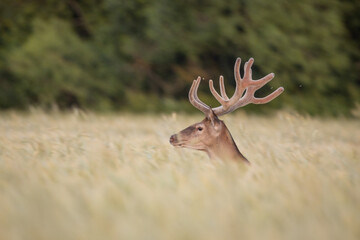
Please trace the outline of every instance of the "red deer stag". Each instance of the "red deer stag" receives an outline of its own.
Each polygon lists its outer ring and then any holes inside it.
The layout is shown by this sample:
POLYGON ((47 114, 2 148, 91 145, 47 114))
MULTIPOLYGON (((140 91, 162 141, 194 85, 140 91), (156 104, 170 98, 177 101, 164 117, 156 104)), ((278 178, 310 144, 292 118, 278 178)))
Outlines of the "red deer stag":
POLYGON ((194 80, 189 93, 189 100, 191 104, 205 114, 205 119, 186 128, 180 132, 170 137, 170 142, 173 146, 193 149, 205 151, 210 158, 227 159, 239 160, 248 163, 250 163, 239 151, 226 125, 217 117, 232 112, 238 108, 242 107, 251 103, 258 104, 264 104, 273 100, 283 92, 284 88, 280 87, 269 95, 263 98, 258 98, 254 97, 254 93, 275 77, 273 72, 258 80, 252 80, 252 65, 255 59, 251 58, 245 63, 244 70, 244 77, 241 79, 240 70, 241 59, 237 58, 234 68, 234 73, 236 84, 234 95, 229 99, 225 91, 224 80, 223 76, 219 77, 220 95, 215 89, 212 80, 208 81, 211 93, 222 106, 211 108, 200 100, 197 95, 198 88, 201 81, 201 76, 194 80))

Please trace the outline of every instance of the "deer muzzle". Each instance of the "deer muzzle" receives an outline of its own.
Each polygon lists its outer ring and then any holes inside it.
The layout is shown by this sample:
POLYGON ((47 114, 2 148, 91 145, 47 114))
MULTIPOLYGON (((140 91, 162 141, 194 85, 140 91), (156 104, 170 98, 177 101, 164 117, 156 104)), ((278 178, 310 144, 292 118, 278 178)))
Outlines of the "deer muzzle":
POLYGON ((175 134, 171 136, 169 141, 170 143, 170 144, 174 145, 178 142, 177 137, 177 135, 175 134))

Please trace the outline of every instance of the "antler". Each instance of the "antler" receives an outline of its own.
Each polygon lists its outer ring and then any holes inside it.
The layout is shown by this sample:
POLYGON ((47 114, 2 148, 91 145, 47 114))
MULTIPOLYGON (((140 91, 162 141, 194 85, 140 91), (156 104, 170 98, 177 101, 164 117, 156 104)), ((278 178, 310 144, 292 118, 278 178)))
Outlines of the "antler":
MULTIPOLYGON (((255 59, 251 58, 245 63, 244 70, 244 76, 242 79, 240 73, 240 69, 241 59, 237 58, 234 68, 234 74, 236 83, 236 87, 233 96, 229 99, 225 91, 224 80, 223 76, 220 76, 219 80, 220 90, 220 96, 214 87, 212 79, 209 81, 209 85, 211 93, 217 100, 220 104, 222 105, 211 110, 218 116, 220 116, 233 111, 240 107, 246 106, 251 103, 258 104, 264 104, 270 102, 278 96, 284 91, 284 87, 280 87, 269 95, 263 98, 258 98, 254 97, 254 93, 263 86, 274 78, 274 73, 271 73, 262 78, 258 80, 252 80, 252 66, 255 59)), ((201 81, 201 77, 198 77, 193 83, 189 92, 189 97, 190 103, 201 111, 206 115, 208 115, 211 108, 200 100, 197 95, 197 91, 201 81)))

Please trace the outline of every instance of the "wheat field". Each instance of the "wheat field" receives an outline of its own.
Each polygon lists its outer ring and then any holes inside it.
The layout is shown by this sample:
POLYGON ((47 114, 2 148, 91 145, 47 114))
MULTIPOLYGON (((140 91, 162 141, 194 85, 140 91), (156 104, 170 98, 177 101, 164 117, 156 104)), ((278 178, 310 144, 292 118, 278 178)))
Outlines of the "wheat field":
POLYGON ((38 111, 27 113, 6 112, 0 114, 0 240, 87 239, 147 239, 151 240, 188 239, 204 240, 221 239, 360 239, 360 119, 325 119, 306 117, 291 113, 280 112, 268 117, 250 115, 240 112, 223 117, 240 150, 253 164, 249 167, 241 164, 212 161, 203 153, 191 150, 173 148, 168 141, 170 135, 202 119, 202 115, 189 116, 177 114, 155 116, 147 115, 115 114, 102 115, 77 111, 65 114, 56 112, 49 114, 38 111))

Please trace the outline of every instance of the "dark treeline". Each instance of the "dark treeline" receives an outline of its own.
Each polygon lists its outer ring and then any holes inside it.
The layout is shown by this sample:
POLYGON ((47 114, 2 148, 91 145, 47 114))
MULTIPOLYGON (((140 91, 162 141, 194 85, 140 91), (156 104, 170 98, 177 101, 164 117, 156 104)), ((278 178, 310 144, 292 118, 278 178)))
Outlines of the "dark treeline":
MULTIPOLYGON (((46 109, 55 106, 65 109, 75 107, 98 110, 171 111, 193 109, 186 102, 188 90, 193 79, 200 75, 207 80, 211 78, 217 80, 220 74, 224 75, 229 91, 234 88, 233 67, 236 57, 241 57, 244 63, 250 56, 255 58, 253 69, 254 80, 272 72, 276 74, 275 79, 258 92, 258 96, 266 95, 281 85, 285 87, 285 92, 276 100, 268 105, 266 109, 291 108, 304 113, 328 115, 348 115, 360 98, 360 0, 304 0, 300 1, 278 0, 190 0, 31 0, 2 0, 0 4, 0 109, 25 109, 31 106, 38 106, 46 109)), ((199 94, 203 100, 213 106, 217 104, 211 95, 205 80, 199 94)), ((247 109, 265 109, 248 105, 247 109)))

